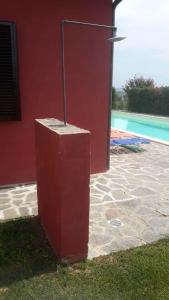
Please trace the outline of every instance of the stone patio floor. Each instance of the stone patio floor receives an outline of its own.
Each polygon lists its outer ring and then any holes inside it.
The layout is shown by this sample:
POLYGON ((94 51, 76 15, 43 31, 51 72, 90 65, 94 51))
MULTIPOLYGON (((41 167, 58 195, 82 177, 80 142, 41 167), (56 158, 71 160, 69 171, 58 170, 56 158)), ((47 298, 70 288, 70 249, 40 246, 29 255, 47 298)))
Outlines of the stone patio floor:
MULTIPOLYGON (((111 154, 110 161, 111 167, 108 173, 93 175, 91 177, 90 225, 89 258, 107 254, 111 252, 147 244, 169 235, 169 147, 164 145, 152 142, 151 144, 142 146, 145 151, 140 153, 111 154)), ((26 216, 37 215, 37 204, 36 185, 29 185, 5 189, 0 189, 0 221, 26 216)))

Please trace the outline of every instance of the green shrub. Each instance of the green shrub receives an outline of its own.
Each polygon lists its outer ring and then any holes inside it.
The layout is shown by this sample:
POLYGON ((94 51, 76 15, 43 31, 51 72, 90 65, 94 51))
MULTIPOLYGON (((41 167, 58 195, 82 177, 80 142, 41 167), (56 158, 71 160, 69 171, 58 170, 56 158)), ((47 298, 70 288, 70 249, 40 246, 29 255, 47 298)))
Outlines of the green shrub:
POLYGON ((127 94, 128 98, 128 110, 133 112, 148 113, 152 113, 152 110, 154 106, 156 100, 155 93, 155 89, 153 88, 132 88, 134 89, 129 89, 127 94))
POLYGON ((159 111, 161 115, 165 115, 169 116, 169 87, 162 87, 160 88, 159 89, 158 102, 157 115, 158 113, 159 111))
POLYGON ((128 110, 132 112, 145 113, 150 114, 165 115, 169 115, 169 87, 159 87, 161 88, 153 87, 145 87, 143 88, 134 88, 128 89, 127 93, 128 103, 128 110))
POLYGON ((116 93, 116 90, 113 86, 112 88, 112 109, 115 109, 116 93))
POLYGON ((169 116, 169 87, 156 87, 153 79, 150 78, 146 79, 141 76, 140 77, 134 76, 134 78, 127 81, 126 84, 123 89, 125 93, 126 100, 127 106, 129 111, 134 112, 152 114, 162 115, 169 116))
POLYGON ((121 92, 122 91, 117 91, 113 86, 112 91, 112 109, 117 110, 127 110, 127 99, 123 91, 121 92))

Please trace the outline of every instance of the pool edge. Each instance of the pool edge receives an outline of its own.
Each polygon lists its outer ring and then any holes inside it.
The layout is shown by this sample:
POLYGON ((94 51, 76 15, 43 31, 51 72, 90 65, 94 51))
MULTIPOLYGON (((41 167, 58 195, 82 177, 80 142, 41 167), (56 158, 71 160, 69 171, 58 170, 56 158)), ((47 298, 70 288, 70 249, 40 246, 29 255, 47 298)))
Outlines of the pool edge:
POLYGON ((129 131, 120 129, 116 127, 111 127, 112 131, 113 129, 116 130, 121 131, 126 133, 130 133, 136 136, 137 136, 141 137, 146 138, 154 142, 159 143, 164 145, 169 146, 169 142, 160 140, 159 139, 155 139, 149 136, 144 135, 129 131))

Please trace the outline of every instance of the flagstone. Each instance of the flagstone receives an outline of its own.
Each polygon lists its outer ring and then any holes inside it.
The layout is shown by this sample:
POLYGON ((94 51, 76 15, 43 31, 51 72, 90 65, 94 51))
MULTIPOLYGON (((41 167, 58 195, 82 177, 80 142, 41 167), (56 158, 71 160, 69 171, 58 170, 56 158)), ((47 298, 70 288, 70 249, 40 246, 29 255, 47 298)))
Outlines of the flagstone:
MULTIPOLYGON (((169 153, 169 147, 165 145, 154 143, 142 146, 145 151, 140 153, 114 154, 110 155, 110 169, 107 173, 91 175, 90 188, 90 223, 89 230, 90 234, 89 243, 89 258, 132 247, 134 247, 153 242, 161 238, 169 235, 169 153)), ((0 189, 0 221, 31 215, 36 217, 38 213, 36 185, 32 184, 8 189, 0 189)))

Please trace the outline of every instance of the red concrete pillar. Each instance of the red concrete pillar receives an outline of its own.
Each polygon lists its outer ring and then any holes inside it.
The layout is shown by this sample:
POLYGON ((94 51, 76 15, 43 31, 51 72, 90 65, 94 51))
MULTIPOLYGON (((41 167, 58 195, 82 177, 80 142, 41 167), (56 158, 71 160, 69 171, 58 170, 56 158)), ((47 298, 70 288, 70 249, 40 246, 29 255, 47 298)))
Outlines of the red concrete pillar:
POLYGON ((35 124, 36 140, 37 181, 38 197, 38 209, 40 218, 50 243, 60 261, 64 263, 72 263, 86 258, 88 250, 89 205, 89 191, 90 169, 90 132, 71 125, 63 127, 61 122, 55 119, 44 119, 42 120, 36 120, 35 124))

